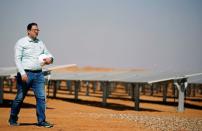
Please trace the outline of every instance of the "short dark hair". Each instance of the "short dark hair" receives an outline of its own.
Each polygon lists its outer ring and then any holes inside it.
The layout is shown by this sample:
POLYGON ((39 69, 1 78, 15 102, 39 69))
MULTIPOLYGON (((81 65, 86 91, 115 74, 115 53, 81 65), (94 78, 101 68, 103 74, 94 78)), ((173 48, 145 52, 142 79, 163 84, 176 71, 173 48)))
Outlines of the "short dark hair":
POLYGON ((32 26, 38 26, 37 23, 31 23, 27 25, 27 30, 31 30, 32 26))

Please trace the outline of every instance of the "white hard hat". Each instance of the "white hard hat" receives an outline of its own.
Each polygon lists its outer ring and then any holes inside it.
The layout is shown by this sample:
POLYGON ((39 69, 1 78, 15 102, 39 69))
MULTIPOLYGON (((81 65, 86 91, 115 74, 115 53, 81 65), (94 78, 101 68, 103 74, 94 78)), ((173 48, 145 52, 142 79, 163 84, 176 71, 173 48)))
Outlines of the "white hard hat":
POLYGON ((45 54, 41 54, 38 59, 39 59, 39 62, 41 66, 45 65, 44 59, 47 58, 48 58, 50 57, 45 54))

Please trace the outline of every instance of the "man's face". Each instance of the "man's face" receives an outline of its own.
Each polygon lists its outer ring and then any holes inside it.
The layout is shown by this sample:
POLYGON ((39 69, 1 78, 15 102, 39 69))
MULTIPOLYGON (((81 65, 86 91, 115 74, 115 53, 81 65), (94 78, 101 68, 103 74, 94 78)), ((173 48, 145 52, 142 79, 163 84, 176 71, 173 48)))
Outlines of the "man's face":
POLYGON ((31 29, 32 30, 29 30, 27 31, 29 36, 34 39, 38 36, 39 30, 38 26, 34 25, 33 25, 31 29))

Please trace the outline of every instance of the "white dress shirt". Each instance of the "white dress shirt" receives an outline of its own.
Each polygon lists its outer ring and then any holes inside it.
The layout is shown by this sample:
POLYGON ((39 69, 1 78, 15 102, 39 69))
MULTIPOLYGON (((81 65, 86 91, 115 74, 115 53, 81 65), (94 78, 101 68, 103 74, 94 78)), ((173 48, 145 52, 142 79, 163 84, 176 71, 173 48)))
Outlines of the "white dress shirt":
POLYGON ((15 61, 17 68, 21 75, 24 75, 25 73, 25 69, 30 70, 41 70, 42 68, 42 67, 39 61, 39 56, 42 54, 44 54, 48 56, 53 58, 54 57, 50 54, 45 45, 42 41, 38 39, 34 40, 33 41, 30 37, 26 36, 17 41, 16 45, 15 46, 15 61))

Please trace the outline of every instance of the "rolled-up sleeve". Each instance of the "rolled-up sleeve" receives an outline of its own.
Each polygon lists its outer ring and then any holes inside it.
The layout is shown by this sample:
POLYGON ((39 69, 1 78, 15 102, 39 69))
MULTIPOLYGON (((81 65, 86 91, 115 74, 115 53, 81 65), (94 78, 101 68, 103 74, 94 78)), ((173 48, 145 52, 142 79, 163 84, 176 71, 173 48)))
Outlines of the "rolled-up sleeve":
POLYGON ((15 52, 15 63, 17 67, 17 68, 21 75, 24 75, 25 73, 24 69, 22 65, 23 50, 23 46, 21 45, 19 41, 18 41, 15 46, 15 50, 14 48, 15 52))

